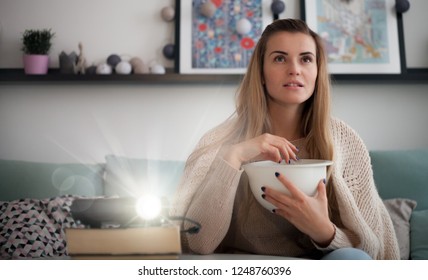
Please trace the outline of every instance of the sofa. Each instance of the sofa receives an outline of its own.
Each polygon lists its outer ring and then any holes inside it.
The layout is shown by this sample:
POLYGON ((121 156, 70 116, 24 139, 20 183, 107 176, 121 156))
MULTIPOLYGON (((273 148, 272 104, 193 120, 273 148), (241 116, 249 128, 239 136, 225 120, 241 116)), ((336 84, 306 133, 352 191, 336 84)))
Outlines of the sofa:
MULTIPOLYGON (((67 256, 64 228, 80 226, 70 213, 70 207, 74 199, 84 197, 107 197, 138 194, 141 185, 153 193, 168 200, 172 198, 184 168, 184 161, 140 159, 114 155, 106 155, 105 162, 92 164, 86 163, 54 163, 34 162, 0 159, 0 258, 4 259, 45 257, 54 258, 67 256)), ((415 150, 384 150, 370 151, 375 183, 392 219, 399 242, 401 259, 428 259, 428 176, 428 149, 419 149, 415 150)))

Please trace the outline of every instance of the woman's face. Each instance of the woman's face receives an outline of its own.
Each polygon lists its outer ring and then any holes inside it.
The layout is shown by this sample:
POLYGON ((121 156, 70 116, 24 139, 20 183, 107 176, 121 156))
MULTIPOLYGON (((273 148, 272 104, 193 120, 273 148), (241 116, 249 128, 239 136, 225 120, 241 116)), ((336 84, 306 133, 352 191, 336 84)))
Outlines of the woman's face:
POLYGON ((314 40, 311 36, 301 33, 279 32, 270 37, 267 43, 266 53, 264 54, 263 77, 267 92, 270 97, 271 101, 281 105, 298 105, 303 103, 311 97, 314 91, 317 76, 316 45, 314 40))

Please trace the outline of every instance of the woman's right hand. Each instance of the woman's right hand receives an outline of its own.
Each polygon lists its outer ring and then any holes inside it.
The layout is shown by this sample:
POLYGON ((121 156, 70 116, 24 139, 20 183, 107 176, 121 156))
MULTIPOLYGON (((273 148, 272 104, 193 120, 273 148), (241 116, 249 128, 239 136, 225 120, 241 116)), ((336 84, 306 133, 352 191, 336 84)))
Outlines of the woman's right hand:
POLYGON ((297 160, 297 155, 298 149, 290 142, 285 138, 266 133, 257 137, 230 146, 224 147, 221 152, 225 161, 226 160, 233 168, 240 169, 242 164, 247 162, 265 160, 270 160, 276 162, 284 161, 288 162, 292 159, 297 160))

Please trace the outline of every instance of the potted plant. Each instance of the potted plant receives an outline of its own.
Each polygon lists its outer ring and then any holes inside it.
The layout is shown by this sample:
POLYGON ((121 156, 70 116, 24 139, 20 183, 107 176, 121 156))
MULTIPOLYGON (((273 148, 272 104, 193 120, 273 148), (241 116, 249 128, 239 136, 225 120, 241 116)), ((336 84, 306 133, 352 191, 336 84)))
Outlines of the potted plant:
POLYGON ((24 69, 26 74, 45 74, 48 72, 49 58, 48 54, 51 48, 52 44, 52 39, 55 34, 49 29, 36 30, 28 29, 23 32, 22 38, 22 50, 24 53, 23 61, 24 59, 24 69))

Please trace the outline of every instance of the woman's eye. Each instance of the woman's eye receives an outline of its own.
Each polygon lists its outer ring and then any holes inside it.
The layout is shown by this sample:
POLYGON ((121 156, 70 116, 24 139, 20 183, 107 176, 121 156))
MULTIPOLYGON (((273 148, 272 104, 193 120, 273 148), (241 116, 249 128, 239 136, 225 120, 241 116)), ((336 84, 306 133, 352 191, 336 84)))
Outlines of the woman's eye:
POLYGON ((275 62, 285 62, 285 57, 283 56, 276 56, 274 59, 275 62))
POLYGON ((311 63, 313 60, 314 59, 310 56, 304 56, 303 58, 302 56, 302 61, 305 63, 311 63))

